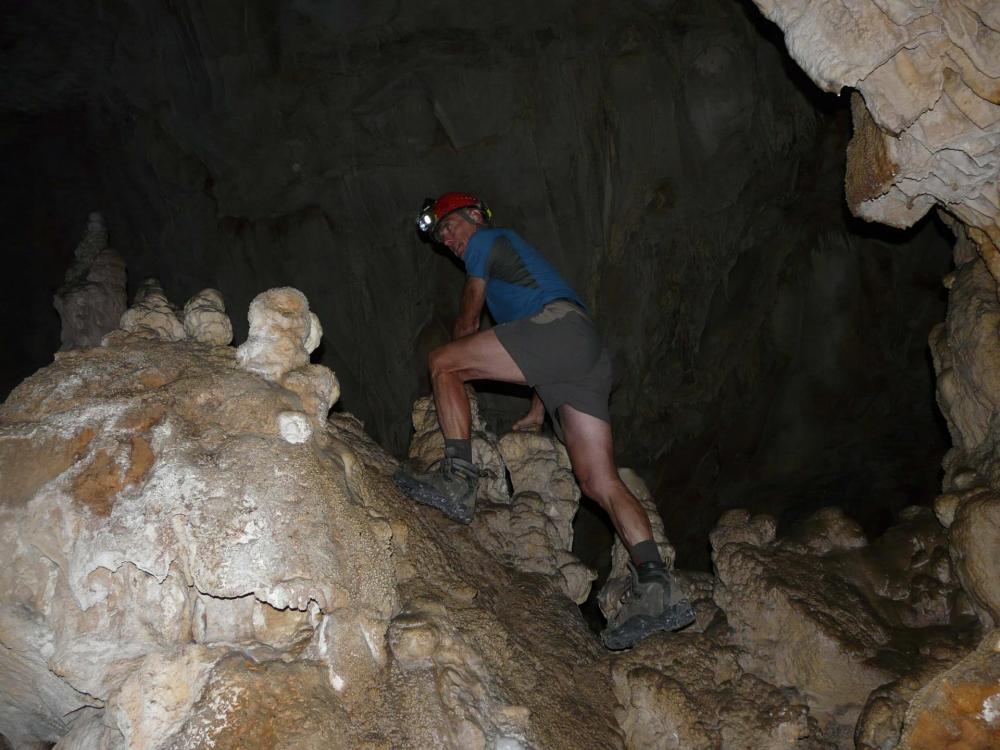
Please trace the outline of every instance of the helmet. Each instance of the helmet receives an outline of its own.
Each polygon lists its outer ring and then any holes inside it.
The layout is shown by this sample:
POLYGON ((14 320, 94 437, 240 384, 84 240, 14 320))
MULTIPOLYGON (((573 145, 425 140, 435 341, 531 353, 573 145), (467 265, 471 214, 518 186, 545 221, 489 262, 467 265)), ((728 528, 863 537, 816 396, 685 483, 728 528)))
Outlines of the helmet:
POLYGON ((434 237, 435 231, 440 223, 447 215, 462 209, 477 209, 482 212, 487 223, 492 220, 492 213, 485 203, 472 194, 459 192, 447 192, 436 199, 430 198, 425 199, 423 207, 417 217, 417 225, 419 230, 434 237))

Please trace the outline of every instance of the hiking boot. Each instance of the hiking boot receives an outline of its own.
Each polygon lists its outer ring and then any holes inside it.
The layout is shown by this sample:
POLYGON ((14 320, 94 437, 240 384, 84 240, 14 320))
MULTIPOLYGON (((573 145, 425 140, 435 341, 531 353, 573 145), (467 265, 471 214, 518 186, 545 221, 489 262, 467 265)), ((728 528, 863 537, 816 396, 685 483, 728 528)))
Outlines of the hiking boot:
POLYGON ((644 638, 656 632, 679 630, 694 621, 695 615, 691 605, 675 591, 670 573, 662 563, 644 563, 638 570, 629 562, 630 578, 621 599, 622 607, 608 621, 606 629, 601 634, 603 643, 609 650, 620 650, 630 648, 644 638))
POLYGON ((409 467, 402 467, 394 473, 393 479, 397 486, 408 496, 415 501, 437 508, 450 518, 463 523, 470 523, 473 517, 480 473, 478 467, 468 461, 455 457, 446 457, 432 464, 426 472, 418 472, 409 467))

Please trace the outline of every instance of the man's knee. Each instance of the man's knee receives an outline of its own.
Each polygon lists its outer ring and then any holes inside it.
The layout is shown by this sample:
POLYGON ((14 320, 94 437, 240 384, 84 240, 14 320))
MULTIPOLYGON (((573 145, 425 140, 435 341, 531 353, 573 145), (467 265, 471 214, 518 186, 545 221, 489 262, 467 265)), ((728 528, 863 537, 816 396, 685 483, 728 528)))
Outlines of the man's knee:
POLYGON ((582 493, 593 500, 606 509, 612 499, 611 484, 608 479, 595 473, 589 472, 578 477, 578 482, 582 493))
POLYGON ((459 361, 450 345, 447 344, 436 348, 431 351, 428 356, 428 366, 432 379, 441 375, 458 372, 462 369, 459 361))

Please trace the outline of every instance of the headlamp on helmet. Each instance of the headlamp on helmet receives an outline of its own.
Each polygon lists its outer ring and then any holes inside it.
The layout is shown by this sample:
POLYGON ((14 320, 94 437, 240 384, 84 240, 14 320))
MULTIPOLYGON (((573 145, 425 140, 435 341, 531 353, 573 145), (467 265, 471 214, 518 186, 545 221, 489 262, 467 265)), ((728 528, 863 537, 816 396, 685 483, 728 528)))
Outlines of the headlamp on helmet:
POLYGON ((429 235, 437 240, 436 231, 441 221, 450 214, 456 211, 464 209, 478 209, 482 213, 484 221, 489 224, 492 219, 492 213, 485 203, 472 194, 457 192, 448 192, 435 199, 429 198, 425 199, 423 206, 417 218, 417 226, 420 231, 429 235))
POLYGON ((437 218, 434 213, 433 209, 435 200, 432 198, 427 198, 424 202, 423 206, 417 218, 417 224, 419 232, 430 233, 437 222, 437 218))

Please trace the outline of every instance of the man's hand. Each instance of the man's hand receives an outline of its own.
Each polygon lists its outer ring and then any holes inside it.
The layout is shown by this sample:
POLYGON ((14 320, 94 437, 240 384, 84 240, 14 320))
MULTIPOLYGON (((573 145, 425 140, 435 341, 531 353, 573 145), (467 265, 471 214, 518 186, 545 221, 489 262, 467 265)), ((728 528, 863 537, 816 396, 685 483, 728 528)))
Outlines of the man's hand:
POLYGON ((459 317, 455 322, 453 329, 453 338, 456 339, 478 332, 480 325, 480 318, 469 321, 459 317))
POLYGON ((485 302, 486 280, 478 277, 469 276, 466 281, 461 300, 459 315, 453 327, 453 337, 457 339, 475 333, 479 330, 483 307, 485 302))

